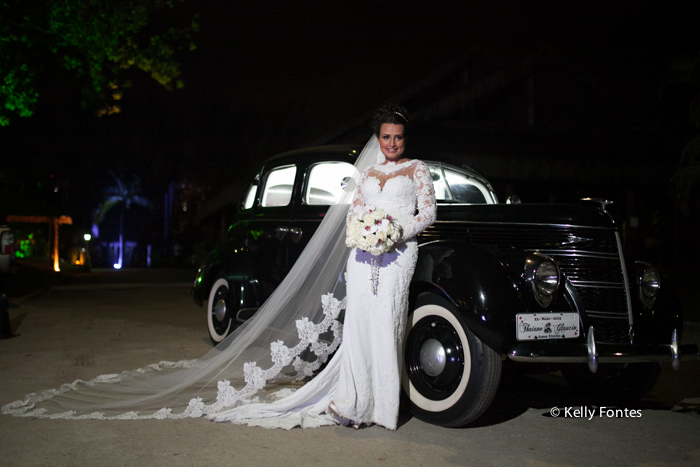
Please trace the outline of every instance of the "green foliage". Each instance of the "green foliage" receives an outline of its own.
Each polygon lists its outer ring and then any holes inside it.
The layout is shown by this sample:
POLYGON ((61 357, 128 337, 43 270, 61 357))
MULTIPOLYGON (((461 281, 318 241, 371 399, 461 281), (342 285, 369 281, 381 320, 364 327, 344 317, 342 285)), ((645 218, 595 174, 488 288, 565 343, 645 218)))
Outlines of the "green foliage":
POLYGON ((48 58, 76 76, 82 85, 82 107, 95 109, 98 116, 120 112, 118 102, 130 84, 124 77, 126 70, 137 69, 147 73, 161 85, 170 90, 182 87, 180 65, 176 58, 181 51, 191 51, 196 48, 192 41, 192 34, 198 31, 198 25, 194 20, 184 27, 169 27, 155 33, 151 19, 156 14, 172 7, 174 2, 165 0, 49 0, 42 2, 15 0, 3 0, 0 5, 0 125, 8 125, 11 116, 30 117, 34 110, 40 94, 34 86, 34 78, 44 67, 44 63, 48 58))
MULTIPOLYGON (((32 43, 26 35, 16 33, 13 29, 8 18, 4 14, 0 14, 0 126, 5 126, 9 124, 9 114, 16 114, 22 117, 31 117, 33 109, 38 99, 38 93, 32 84, 35 75, 28 65, 28 55, 27 51, 31 49, 32 43)), ((8 8, 8 4, 4 1, 0 6, 0 13, 8 8)))

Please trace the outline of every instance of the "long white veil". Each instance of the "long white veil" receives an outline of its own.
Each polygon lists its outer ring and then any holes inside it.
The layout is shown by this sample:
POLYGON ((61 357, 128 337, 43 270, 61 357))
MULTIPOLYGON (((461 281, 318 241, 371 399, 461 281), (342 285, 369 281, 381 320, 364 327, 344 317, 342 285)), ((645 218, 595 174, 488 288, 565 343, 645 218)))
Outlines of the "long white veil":
POLYGON ((252 399, 264 400, 270 386, 279 388, 278 384, 308 377, 323 364, 340 343, 342 325, 337 319, 344 305, 345 290, 344 272, 349 251, 345 244, 345 219, 361 171, 376 161, 379 148, 376 138, 371 137, 356 161, 356 170, 338 203, 330 207, 318 229, 286 278, 252 318, 199 360, 158 363, 133 371, 101 376, 90 381, 79 380, 56 389, 29 394, 23 399, 4 405, 1 412, 18 416, 85 419, 183 418, 210 415, 252 399))

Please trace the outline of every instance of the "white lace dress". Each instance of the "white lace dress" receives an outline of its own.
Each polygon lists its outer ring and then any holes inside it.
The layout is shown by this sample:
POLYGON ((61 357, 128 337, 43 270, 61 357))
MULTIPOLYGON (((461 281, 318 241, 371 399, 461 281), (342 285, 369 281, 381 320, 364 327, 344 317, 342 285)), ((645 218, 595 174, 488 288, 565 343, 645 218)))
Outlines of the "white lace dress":
POLYGON ((408 301, 408 293, 418 254, 416 235, 432 224, 436 217, 435 197, 430 172, 422 161, 408 160, 401 163, 388 162, 370 167, 362 173, 349 215, 363 206, 382 208, 403 227, 402 240, 393 252, 378 256, 379 272, 376 295, 372 289, 371 255, 358 249, 351 250, 347 265, 347 299, 342 344, 325 369, 299 390, 275 402, 250 404, 234 408, 216 415, 213 420, 269 427, 291 428, 295 426, 312 427, 337 423, 326 411, 330 401, 334 402, 340 414, 358 424, 377 424, 395 431, 398 418, 403 341, 408 301))

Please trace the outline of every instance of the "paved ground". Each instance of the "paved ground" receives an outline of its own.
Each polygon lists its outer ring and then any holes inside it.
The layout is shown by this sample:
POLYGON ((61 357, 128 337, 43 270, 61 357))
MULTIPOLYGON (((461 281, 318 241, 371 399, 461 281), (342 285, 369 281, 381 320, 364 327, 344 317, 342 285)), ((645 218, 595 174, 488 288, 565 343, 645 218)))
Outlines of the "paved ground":
MULTIPOLYGON (((403 413, 396 433, 375 427, 358 430, 336 427, 308 430, 269 430, 226 424, 215 424, 202 419, 174 421, 79 421, 28 419, 0 416, 0 465, 149 465, 161 466, 200 465, 339 465, 419 466, 466 465, 482 466, 617 465, 661 466, 666 465, 700 466, 700 361, 685 363, 677 374, 666 364, 660 381, 650 395, 638 404, 623 407, 641 411, 639 418, 579 418, 551 417, 551 407, 580 406, 583 402, 569 390, 556 372, 524 377, 508 371, 493 407, 477 425, 462 429, 447 429, 426 424, 403 413)), ((172 360, 198 357, 210 349, 202 310, 194 305, 187 293, 189 283, 169 280, 135 284, 78 284, 58 286, 28 298, 11 300, 10 317, 17 337, 0 342, 0 403, 7 403, 33 391, 56 387, 66 382, 139 367, 165 359, 172 360)), ((700 341, 700 327, 695 326, 687 336, 700 341)))

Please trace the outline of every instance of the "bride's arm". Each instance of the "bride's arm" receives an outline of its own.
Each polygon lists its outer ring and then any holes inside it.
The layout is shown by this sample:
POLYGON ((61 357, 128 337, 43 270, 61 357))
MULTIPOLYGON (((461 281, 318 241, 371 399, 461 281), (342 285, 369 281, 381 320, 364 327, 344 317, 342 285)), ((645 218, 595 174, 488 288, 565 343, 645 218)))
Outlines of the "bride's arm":
POLYGON ((417 208, 418 212, 409 225, 404 227, 402 240, 408 240, 414 237, 434 223, 436 219, 436 215, 437 211, 435 194, 431 174, 426 164, 421 161, 417 161, 416 168, 413 179, 416 190, 417 208))

